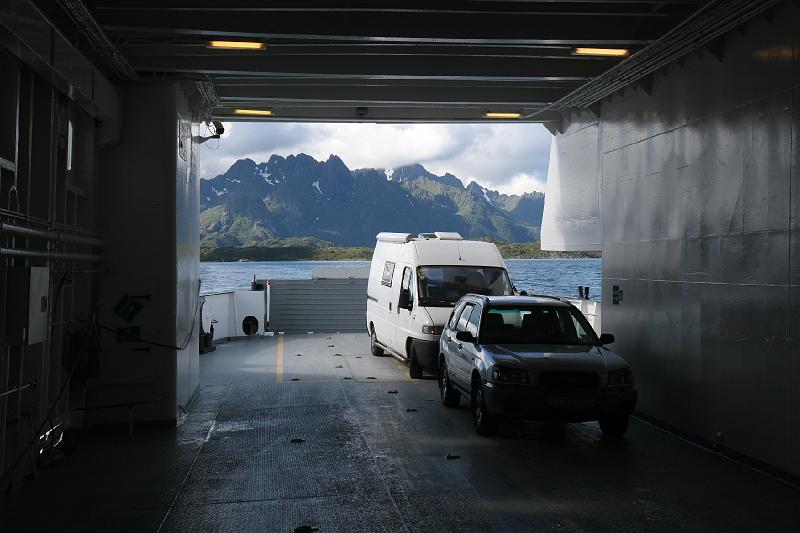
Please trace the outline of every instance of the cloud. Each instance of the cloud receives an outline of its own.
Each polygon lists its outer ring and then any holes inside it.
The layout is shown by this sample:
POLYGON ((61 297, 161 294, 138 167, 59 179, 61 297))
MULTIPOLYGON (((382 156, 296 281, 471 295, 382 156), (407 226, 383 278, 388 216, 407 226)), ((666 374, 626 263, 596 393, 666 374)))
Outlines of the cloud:
POLYGON ((436 174, 449 172, 461 178, 466 184, 473 180, 486 187, 508 193, 520 193, 544 189, 549 155, 550 133, 540 124, 460 124, 280 123, 237 122, 225 124, 226 131, 219 143, 211 140, 199 147, 200 178, 210 178, 222 173, 237 159, 248 157, 260 163, 274 153, 284 156, 303 152, 317 159, 326 159, 331 154, 339 155, 351 169, 368 167, 391 168, 418 162, 436 174))
POLYGON ((544 192, 546 185, 546 175, 544 178, 540 178, 535 175, 521 173, 512 177, 510 181, 503 187, 503 192, 510 194, 514 194, 521 195, 526 192, 537 191, 544 192))
POLYGON ((497 124, 493 125, 477 125, 459 132, 469 140, 469 144, 462 152, 422 163, 436 173, 448 171, 458 176, 466 183, 473 180, 486 187, 504 192, 528 192, 532 190, 544 190, 549 159, 550 134, 543 126, 536 124, 497 124), (526 184, 531 187, 521 191, 520 187, 526 184))

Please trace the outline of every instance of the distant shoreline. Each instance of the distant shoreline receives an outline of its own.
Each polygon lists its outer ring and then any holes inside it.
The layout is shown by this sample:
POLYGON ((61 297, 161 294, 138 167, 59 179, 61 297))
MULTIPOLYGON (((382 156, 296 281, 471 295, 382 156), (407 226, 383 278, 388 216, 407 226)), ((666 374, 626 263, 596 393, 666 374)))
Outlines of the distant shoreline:
MULTIPOLYGON (((201 250, 200 260, 204 262, 259 262, 282 261, 368 261, 372 259, 373 247, 306 246, 293 246, 259 246, 208 248, 201 250)), ((561 252, 541 251, 539 242, 535 243, 496 243, 504 259, 567 259, 598 258, 602 256, 599 252, 561 252)))
MULTIPOLYGON (((364 259, 360 258, 346 259, 276 259, 254 260, 213 260, 200 258, 200 263, 222 263, 226 264, 237 263, 241 263, 245 264, 250 263, 288 262, 305 262, 309 261, 331 263, 366 262, 371 261, 371 257, 364 259)), ((601 259, 601 256, 590 256, 571 257, 564 256, 562 257, 557 256, 549 257, 503 257, 504 260, 540 260, 544 261, 551 260, 568 259, 572 260, 595 259, 601 259)))

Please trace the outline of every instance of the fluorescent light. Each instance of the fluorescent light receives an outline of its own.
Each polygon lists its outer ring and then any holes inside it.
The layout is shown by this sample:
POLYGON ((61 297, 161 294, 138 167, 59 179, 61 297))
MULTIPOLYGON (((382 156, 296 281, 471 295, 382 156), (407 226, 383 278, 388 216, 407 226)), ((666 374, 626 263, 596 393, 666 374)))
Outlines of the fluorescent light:
POLYGON ((521 113, 517 112, 485 112, 484 115, 485 118, 500 119, 517 119, 521 117, 521 113))
POLYGON ((211 40, 207 42, 207 48, 242 50, 266 50, 266 43, 262 41, 241 41, 219 40, 211 40))
POLYGON ((263 116, 267 117, 269 116, 273 116, 273 111, 264 109, 235 109, 233 113, 237 115, 256 116, 263 116))
POLYGON ((630 50, 626 49, 608 48, 592 48, 580 47, 573 50, 573 55, 601 56, 599 57, 626 57, 630 54, 630 50))

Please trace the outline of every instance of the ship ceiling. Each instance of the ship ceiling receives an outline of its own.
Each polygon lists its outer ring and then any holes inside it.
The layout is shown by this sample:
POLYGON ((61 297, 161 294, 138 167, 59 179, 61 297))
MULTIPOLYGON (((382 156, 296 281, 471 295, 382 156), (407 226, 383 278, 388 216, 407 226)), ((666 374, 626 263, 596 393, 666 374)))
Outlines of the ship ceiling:
POLYGON ((487 112, 519 113, 520 117, 504 119, 548 122, 561 119, 553 104, 623 62, 627 58, 576 55, 576 48, 626 49, 633 55, 685 21, 708 3, 703 0, 576 1, 474 0, 447 1, 389 0, 382 2, 335 0, 264 2, 253 0, 61 0, 37 3, 66 36, 116 79, 212 81, 218 99, 212 111, 215 118, 233 119, 236 108, 272 111, 258 120, 403 122, 408 121, 484 121, 487 112), (208 40, 266 42, 265 50, 231 50, 208 48, 208 40))

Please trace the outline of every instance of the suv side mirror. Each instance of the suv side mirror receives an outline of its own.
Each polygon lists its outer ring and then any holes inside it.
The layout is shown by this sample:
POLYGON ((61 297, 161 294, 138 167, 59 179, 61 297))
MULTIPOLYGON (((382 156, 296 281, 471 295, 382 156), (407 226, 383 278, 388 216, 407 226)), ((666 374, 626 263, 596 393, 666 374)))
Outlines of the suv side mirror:
POLYGON ((475 344, 477 341, 476 337, 470 332, 466 331, 460 331, 456 333, 456 338, 458 341, 471 343, 475 344))
POLYGON ((614 335, 607 333, 603 333, 605 334, 601 334, 599 339, 601 344, 603 345, 610 344, 614 343, 615 340, 614 335))
POLYGON ((398 308, 403 309, 411 310, 413 306, 411 299, 410 291, 405 289, 401 289, 399 295, 398 308))
POLYGON ((528 296, 528 292, 524 290, 523 290, 519 292, 519 295, 522 296, 528 296))

